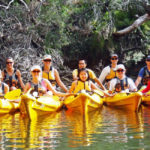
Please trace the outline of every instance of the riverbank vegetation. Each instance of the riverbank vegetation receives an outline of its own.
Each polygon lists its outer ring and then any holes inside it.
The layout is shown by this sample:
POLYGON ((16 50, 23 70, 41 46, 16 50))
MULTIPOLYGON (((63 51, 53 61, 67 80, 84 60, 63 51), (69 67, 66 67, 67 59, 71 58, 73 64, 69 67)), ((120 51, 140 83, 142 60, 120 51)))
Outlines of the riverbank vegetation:
POLYGON ((54 65, 59 68, 63 74, 70 69, 77 67, 77 60, 80 58, 84 58, 88 60, 88 65, 100 74, 101 68, 109 63, 109 57, 110 53, 117 53, 120 57, 120 62, 123 62, 129 68, 129 72, 133 70, 133 66, 139 64, 139 67, 136 67, 134 73, 138 70, 140 66, 139 62, 144 62, 145 56, 149 54, 150 46, 150 6, 148 0, 124 0, 126 1, 118 0, 45 0, 0 0, 0 50, 1 68, 4 68, 5 57, 11 56, 15 59, 17 68, 18 66, 23 73, 23 75, 28 79, 26 72, 32 64, 41 63, 42 54, 49 53, 54 57, 54 65))

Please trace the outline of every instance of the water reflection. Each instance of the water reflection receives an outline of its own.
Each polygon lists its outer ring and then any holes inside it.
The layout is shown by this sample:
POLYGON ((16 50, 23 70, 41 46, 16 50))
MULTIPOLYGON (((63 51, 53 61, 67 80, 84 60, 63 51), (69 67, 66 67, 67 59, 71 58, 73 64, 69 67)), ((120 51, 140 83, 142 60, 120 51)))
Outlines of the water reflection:
POLYGON ((141 111, 137 113, 132 111, 122 111, 107 107, 103 107, 100 111, 96 111, 83 115, 76 113, 67 111, 63 111, 39 118, 36 120, 31 121, 27 118, 22 118, 19 113, 12 115, 6 115, 0 116, 0 149, 4 150, 5 149, 54 149, 52 150, 61 149, 68 149, 72 148, 78 149, 82 147, 82 149, 137 149, 149 149, 150 147, 149 139, 150 135, 150 107, 142 107, 141 111))
POLYGON ((143 123, 141 111, 137 112, 121 110, 117 110, 112 108, 105 107, 103 110, 103 114, 101 115, 105 116, 103 119, 103 126, 105 127, 103 130, 103 132, 108 134, 108 135, 105 140, 108 140, 112 142, 122 142, 127 143, 129 139, 138 138, 143 138, 143 123))
POLYGON ((59 142, 58 140, 61 135, 60 136, 59 130, 60 126, 59 125, 61 114, 62 113, 54 113, 47 116, 41 117, 36 120, 29 121, 29 123, 24 126, 28 126, 28 130, 29 132, 26 138, 28 145, 26 145, 26 148, 50 148, 57 147, 57 146, 59 142))
POLYGON ((70 112, 66 111, 66 119, 69 123, 71 128, 68 136, 69 140, 69 147, 77 147, 82 145, 87 146, 91 145, 94 141, 93 134, 95 134, 98 126, 102 126, 102 121, 101 110, 97 110, 99 111, 95 111, 87 113, 84 115, 79 114, 81 113, 70 112))

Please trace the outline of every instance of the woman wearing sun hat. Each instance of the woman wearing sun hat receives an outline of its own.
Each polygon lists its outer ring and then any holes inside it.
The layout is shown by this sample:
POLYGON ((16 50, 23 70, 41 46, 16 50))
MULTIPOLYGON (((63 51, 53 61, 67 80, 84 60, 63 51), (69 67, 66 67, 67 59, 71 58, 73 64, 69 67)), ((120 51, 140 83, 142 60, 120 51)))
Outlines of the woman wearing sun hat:
POLYGON ((33 88, 33 91, 39 92, 38 93, 39 96, 49 93, 47 92, 50 91, 54 94, 58 96, 65 96, 69 95, 66 93, 62 93, 55 90, 52 86, 50 82, 46 79, 42 78, 42 70, 40 66, 38 65, 34 65, 33 67, 32 65, 30 72, 31 70, 32 80, 26 84, 24 89, 24 93, 28 93, 26 92, 31 88, 33 88))
POLYGON ((52 65, 52 59, 51 55, 44 55, 43 60, 44 67, 43 65, 42 70, 42 77, 50 81, 53 87, 56 88, 56 84, 58 84, 66 93, 68 90, 67 88, 61 80, 58 72, 57 69, 55 69, 52 65))

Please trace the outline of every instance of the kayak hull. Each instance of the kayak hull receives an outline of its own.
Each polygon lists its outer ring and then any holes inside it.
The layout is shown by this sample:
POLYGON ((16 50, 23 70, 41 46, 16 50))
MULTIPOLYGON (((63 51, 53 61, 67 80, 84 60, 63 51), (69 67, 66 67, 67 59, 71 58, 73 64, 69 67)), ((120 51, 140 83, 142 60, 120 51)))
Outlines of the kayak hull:
POLYGON ((86 114, 85 113, 93 111, 102 107, 103 103, 103 98, 99 95, 95 93, 91 94, 91 95, 87 93, 81 93, 77 94, 77 96, 71 96, 67 97, 64 101, 64 105, 68 108, 66 109, 70 109, 71 111, 78 112, 82 114, 86 114))
POLYGON ((150 106, 150 96, 142 96, 142 104, 146 106, 150 106))
POLYGON ((31 120, 34 119, 35 119, 40 116, 55 112, 59 111, 62 107, 63 104, 60 100, 59 102, 59 97, 57 96, 41 96, 38 98, 36 98, 30 95, 30 94, 26 94, 21 96, 20 108, 21 114, 26 116, 27 115, 31 120))
POLYGON ((15 112, 18 110, 19 110, 19 103, 17 103, 4 99, 0 99, 0 114, 14 113, 15 112))
POLYGON ((106 106, 113 107, 117 109, 129 110, 134 111, 138 111, 139 107, 141 103, 141 99, 142 95, 140 92, 135 92, 137 93, 132 93, 128 94, 124 93, 119 93, 112 97, 107 97, 104 99, 104 103, 106 106))

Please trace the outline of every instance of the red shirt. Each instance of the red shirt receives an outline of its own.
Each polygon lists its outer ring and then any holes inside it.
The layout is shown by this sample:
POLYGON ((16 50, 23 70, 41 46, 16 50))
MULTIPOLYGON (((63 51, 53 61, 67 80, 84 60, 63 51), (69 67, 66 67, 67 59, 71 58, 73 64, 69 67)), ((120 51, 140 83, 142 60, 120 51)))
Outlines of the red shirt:
POLYGON ((147 86, 143 91, 142 89, 142 93, 145 93, 149 91, 150 89, 150 82, 149 80, 147 86))

